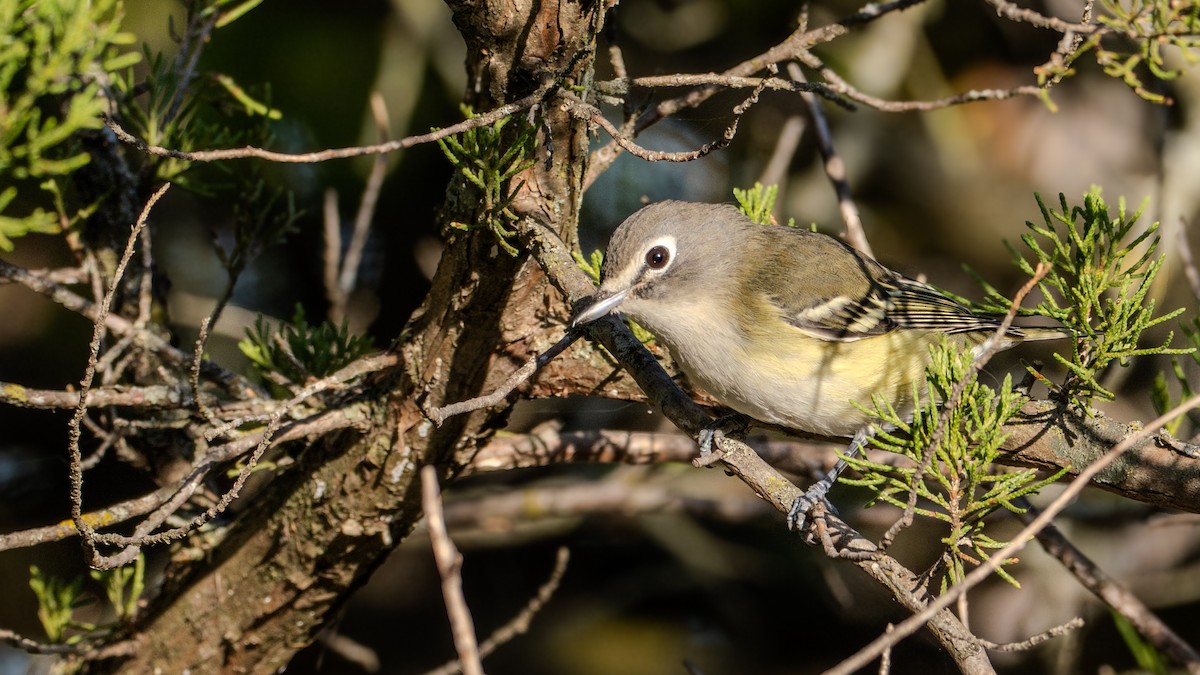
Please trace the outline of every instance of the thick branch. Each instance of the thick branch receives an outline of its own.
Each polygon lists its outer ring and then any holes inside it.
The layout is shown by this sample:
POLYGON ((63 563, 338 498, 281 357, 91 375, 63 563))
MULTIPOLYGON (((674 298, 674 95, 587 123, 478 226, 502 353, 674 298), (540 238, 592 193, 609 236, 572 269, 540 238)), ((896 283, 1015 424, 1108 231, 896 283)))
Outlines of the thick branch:
MULTIPOLYGON (((1097 412, 1087 418, 1075 410, 1049 401, 1031 401, 1023 407, 1021 416, 1004 427, 1009 436, 1004 445, 1010 463, 1052 470, 1069 468, 1069 475, 1075 476, 1119 442, 1135 433, 1135 427, 1109 418, 1097 412)), ((1138 442, 1093 479, 1093 484, 1104 489, 1146 503, 1200 514, 1200 461, 1196 445, 1176 440, 1163 430, 1138 442)))

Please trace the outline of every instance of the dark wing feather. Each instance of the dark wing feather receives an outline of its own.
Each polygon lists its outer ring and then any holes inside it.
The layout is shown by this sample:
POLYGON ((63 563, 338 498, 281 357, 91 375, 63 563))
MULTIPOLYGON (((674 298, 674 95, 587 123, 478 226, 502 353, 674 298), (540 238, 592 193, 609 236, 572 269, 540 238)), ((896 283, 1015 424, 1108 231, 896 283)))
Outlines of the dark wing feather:
MULTIPOLYGON (((770 298, 787 322, 815 337, 835 341, 852 341, 905 329, 947 333, 975 332, 993 330, 999 325, 999 320, 974 314, 968 308, 929 285, 897 275, 872 263, 874 277, 855 292, 823 297, 805 307, 786 306, 776 297, 770 298)), ((1020 337, 1019 330, 1011 329, 1013 337, 1020 337)))

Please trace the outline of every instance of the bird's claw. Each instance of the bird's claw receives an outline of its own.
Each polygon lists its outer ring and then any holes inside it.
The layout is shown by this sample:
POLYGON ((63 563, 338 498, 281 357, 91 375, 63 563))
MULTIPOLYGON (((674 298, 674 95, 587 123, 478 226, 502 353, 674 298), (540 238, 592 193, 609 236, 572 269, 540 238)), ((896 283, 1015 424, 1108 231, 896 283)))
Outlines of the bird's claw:
MULTIPOLYGON (((808 515, 816 505, 823 502, 830 513, 836 514, 837 510, 826 499, 826 495, 848 466, 847 459, 839 459, 830 472, 815 483, 802 495, 794 501, 787 515, 787 523, 789 528, 794 531, 801 531, 805 526, 808 515)), ((874 432, 871 427, 865 427, 855 434, 845 455, 848 458, 855 458, 860 452, 874 432)))
POLYGON ((700 450, 700 456, 703 460, 712 454, 714 447, 719 447, 719 440, 729 434, 744 434, 749 426, 747 418, 740 414, 734 413, 714 420, 699 432, 697 438, 700 450))
POLYGON ((795 499, 787 515, 787 524, 790 530, 798 532, 803 530, 807 522, 808 516, 813 509, 820 503, 824 503, 826 508, 835 513, 837 512, 830 503, 826 500, 826 496, 833 483, 828 475, 813 485, 804 493, 795 499))

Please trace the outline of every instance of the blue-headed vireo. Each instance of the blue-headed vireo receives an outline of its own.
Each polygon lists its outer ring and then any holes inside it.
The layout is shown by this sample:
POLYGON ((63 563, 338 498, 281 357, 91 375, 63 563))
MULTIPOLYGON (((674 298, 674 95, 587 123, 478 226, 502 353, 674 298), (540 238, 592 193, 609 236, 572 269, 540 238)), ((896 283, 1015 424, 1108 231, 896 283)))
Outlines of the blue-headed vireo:
MULTIPOLYGON (((931 347, 945 337, 978 350, 999 325, 998 318, 977 315, 932 286, 900 275, 832 237, 800 229, 755 223, 732 206, 668 201, 647 206, 629 217, 612 235, 602 268, 600 289, 572 320, 574 327, 618 310, 653 332, 687 376, 723 404, 756 420, 825 436, 856 437, 853 453, 864 440, 872 419, 853 403, 870 406, 874 396, 883 396, 903 418, 914 410, 914 382, 921 392, 931 347)), ((1065 337, 1067 333, 1056 328, 1009 328, 1000 348, 1024 341, 1065 337)), ((792 522, 822 497, 844 465, 840 462, 818 491, 793 507, 792 522)))

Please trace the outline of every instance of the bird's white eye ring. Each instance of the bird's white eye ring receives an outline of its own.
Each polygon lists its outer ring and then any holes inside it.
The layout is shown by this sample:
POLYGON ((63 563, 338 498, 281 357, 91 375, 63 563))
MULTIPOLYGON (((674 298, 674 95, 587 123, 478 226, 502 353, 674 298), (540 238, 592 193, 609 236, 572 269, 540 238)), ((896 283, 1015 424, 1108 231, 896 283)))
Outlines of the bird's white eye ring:
POLYGON ((656 245, 648 250, 645 257, 646 265, 651 269, 658 270, 662 270, 670 263, 671 255, 669 248, 663 245, 656 245))

